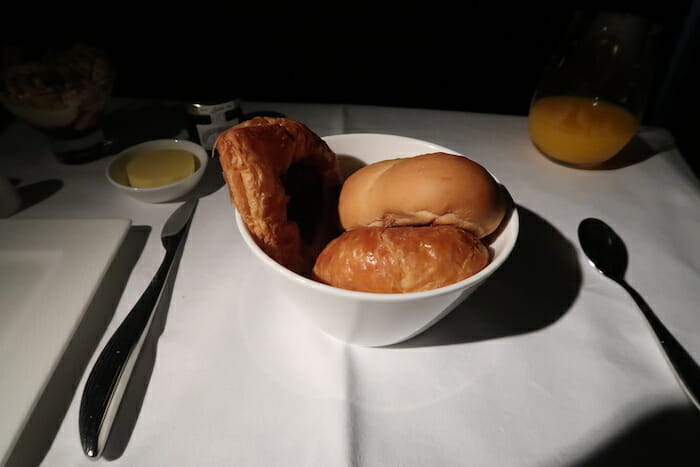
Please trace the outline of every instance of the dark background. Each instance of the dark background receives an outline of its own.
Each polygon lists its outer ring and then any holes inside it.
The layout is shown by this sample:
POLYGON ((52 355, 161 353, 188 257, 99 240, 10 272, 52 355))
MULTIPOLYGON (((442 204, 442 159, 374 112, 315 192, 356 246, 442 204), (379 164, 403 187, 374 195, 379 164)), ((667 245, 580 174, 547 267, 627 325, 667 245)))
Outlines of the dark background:
POLYGON ((17 5, 4 8, 0 26, 3 44, 56 44, 83 41, 103 47, 110 55, 118 70, 114 93, 119 96, 194 100, 239 97, 249 100, 322 102, 401 106, 526 115, 532 93, 554 48, 576 10, 613 10, 631 12, 650 17, 662 25, 663 31, 652 96, 645 117, 645 123, 670 128, 687 159, 695 168, 698 145, 692 140, 698 120, 691 111, 698 107, 698 28, 699 0, 641 2, 615 1, 508 4, 499 2, 442 3, 434 2, 370 3, 340 2, 317 6, 296 2, 233 3, 217 4, 201 2, 163 5, 163 9, 151 11, 108 2, 79 10, 63 4, 43 7, 17 5))

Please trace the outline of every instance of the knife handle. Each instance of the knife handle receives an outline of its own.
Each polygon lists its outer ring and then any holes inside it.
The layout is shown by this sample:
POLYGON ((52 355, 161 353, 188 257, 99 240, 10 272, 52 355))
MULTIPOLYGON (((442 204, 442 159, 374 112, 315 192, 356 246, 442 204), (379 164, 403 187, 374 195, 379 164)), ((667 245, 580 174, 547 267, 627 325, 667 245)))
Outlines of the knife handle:
POLYGON ((153 312, 158 302, 174 258, 174 251, 167 250, 165 257, 154 277, 138 301, 104 347, 92 369, 85 386, 79 410, 79 431, 81 443, 85 455, 91 458, 97 458, 101 456, 129 380, 153 319, 153 312))

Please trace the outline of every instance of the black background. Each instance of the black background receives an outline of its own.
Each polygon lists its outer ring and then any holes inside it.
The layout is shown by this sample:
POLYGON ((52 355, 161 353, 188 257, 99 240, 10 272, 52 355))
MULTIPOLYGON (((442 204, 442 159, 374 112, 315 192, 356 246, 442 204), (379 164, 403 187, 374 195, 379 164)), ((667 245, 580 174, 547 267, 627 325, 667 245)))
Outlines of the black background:
POLYGON ((0 23, 3 44, 57 44, 81 41, 104 47, 118 68, 114 94, 120 96, 193 100, 241 97, 248 100, 321 102, 401 106, 526 115, 530 99, 542 71, 576 10, 616 10, 640 14, 654 19, 664 27, 653 93, 644 122, 670 128, 693 166, 697 145, 691 137, 698 119, 690 113, 698 104, 696 85, 698 80, 697 33, 686 38, 681 34, 691 14, 693 1, 660 1, 642 4, 630 0, 599 2, 525 2, 510 4, 498 2, 418 2, 386 3, 330 2, 317 6, 296 2, 163 4, 163 8, 151 11, 111 2, 95 4, 87 9, 58 5, 37 7, 17 4, 6 8, 0 23), (680 65, 675 58, 680 51, 684 53, 680 65))

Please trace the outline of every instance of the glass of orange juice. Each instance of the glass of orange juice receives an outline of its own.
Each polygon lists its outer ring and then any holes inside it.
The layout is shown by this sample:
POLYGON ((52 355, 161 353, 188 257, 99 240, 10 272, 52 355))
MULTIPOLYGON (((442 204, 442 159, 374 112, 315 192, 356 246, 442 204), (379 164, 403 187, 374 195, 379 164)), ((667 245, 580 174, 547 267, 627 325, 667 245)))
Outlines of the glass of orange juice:
POLYGON ((651 87, 659 28, 657 24, 644 18, 630 14, 613 12, 577 13, 571 24, 567 35, 546 69, 531 101, 528 119, 530 135, 535 146, 546 156, 558 162, 575 167, 591 167, 611 159, 631 140, 639 128, 651 87))

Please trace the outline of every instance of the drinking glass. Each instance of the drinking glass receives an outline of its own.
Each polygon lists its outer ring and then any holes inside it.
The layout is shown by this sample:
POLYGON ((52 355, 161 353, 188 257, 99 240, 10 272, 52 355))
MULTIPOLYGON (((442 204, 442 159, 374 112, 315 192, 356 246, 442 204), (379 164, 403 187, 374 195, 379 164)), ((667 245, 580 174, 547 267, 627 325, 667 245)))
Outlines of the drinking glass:
POLYGON ((635 135, 640 125, 651 89, 660 28, 656 23, 632 14, 613 12, 579 13, 574 16, 565 39, 554 54, 533 95, 528 116, 530 136, 535 146, 546 156, 558 162, 575 167, 589 167, 599 165, 616 155, 635 135))
POLYGON ((114 80, 114 68, 103 51, 91 46, 79 44, 66 48, 61 47, 31 50, 9 48, 3 51, 3 62, 0 77, 0 102, 7 110, 45 135, 54 154, 62 163, 77 164, 91 161, 103 156, 107 142, 102 127, 104 109, 110 97, 114 80))

